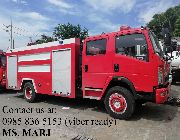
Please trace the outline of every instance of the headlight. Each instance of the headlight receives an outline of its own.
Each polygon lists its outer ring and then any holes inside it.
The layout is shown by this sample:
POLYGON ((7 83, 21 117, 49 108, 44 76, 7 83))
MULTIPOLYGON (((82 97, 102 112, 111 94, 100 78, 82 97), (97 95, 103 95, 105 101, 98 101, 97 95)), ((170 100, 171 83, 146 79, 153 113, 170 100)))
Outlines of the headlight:
POLYGON ((163 83, 163 73, 161 68, 159 66, 158 71, 158 85, 164 84, 163 83))

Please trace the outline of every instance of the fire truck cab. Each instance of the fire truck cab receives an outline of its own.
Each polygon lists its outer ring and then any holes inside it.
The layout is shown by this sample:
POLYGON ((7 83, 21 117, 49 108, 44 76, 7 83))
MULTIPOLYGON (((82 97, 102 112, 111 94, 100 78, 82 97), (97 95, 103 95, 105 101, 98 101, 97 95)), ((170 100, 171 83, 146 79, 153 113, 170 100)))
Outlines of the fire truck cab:
POLYGON ((155 35, 147 28, 131 28, 127 26, 123 26, 119 31, 90 37, 84 40, 83 45, 83 52, 80 51, 80 43, 79 39, 66 39, 66 40, 31 46, 23 48, 12 49, 7 51, 7 80, 6 87, 10 89, 19 90, 23 91, 25 99, 29 102, 34 102, 37 98, 39 94, 44 94, 67 97, 70 98, 75 98, 80 94, 82 98, 86 98, 99 100, 103 100, 107 111, 112 117, 120 119, 127 119, 131 117, 135 109, 135 106, 139 103, 150 101, 156 103, 163 103, 168 99, 170 86, 169 80, 170 66, 164 59, 164 54, 155 35))

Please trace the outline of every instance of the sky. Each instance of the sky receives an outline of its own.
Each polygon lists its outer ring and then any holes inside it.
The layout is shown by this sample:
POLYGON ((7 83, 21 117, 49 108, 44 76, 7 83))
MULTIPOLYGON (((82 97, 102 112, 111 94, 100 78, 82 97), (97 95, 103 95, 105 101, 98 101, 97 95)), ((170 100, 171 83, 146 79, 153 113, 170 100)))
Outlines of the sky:
POLYGON ((0 0, 0 49, 6 51, 10 45, 10 33, 5 31, 8 29, 12 18, 13 28, 13 37, 15 41, 15 48, 21 47, 25 47, 30 40, 34 41, 39 38, 41 34, 45 34, 51 36, 53 32, 55 26, 69 22, 75 25, 79 24, 83 27, 86 27, 89 31, 89 35, 97 35, 103 32, 107 32, 118 31, 120 26, 124 25, 128 25, 132 27, 138 27, 146 25, 152 18, 153 14, 164 12, 169 8, 180 4, 179 0, 0 0))

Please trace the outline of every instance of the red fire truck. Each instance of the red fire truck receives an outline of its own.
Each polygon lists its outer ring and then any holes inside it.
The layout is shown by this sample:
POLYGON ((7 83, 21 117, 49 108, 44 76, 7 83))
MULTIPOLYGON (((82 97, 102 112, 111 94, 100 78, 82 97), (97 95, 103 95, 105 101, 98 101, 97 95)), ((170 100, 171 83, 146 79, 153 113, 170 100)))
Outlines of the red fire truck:
POLYGON ((29 102, 34 102, 40 94, 45 94, 70 98, 75 98, 79 96, 90 99, 103 100, 107 111, 112 117, 120 119, 129 119, 134 112, 136 104, 141 102, 150 101, 156 103, 164 103, 167 99, 169 95, 169 76, 170 70, 169 65, 164 58, 164 54, 159 45, 156 36, 147 28, 133 28, 122 26, 119 31, 90 37, 84 40, 83 45, 83 49, 81 52, 80 40, 76 38, 69 39, 31 46, 23 48, 11 49, 7 51, 7 81, 6 85, 7 89, 22 90, 25 98, 29 102))
POLYGON ((0 51, 0 89, 4 89, 6 85, 6 79, 5 75, 6 67, 6 58, 5 54, 1 49, 0 51))

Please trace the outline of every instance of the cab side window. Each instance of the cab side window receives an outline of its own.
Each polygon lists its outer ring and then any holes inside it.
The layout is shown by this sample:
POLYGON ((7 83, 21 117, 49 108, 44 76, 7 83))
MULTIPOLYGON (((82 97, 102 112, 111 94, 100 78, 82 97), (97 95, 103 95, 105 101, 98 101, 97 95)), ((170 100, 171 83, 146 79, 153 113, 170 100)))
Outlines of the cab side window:
POLYGON ((86 55, 95 55, 102 54, 106 54, 106 43, 107 43, 106 39, 100 39, 102 40, 98 40, 88 41, 86 47, 86 55))
POLYGON ((129 35, 125 35, 117 36, 116 39, 116 53, 119 54, 128 56, 133 57, 140 60, 148 61, 148 49, 147 44, 145 38, 143 34, 133 34, 129 35))

